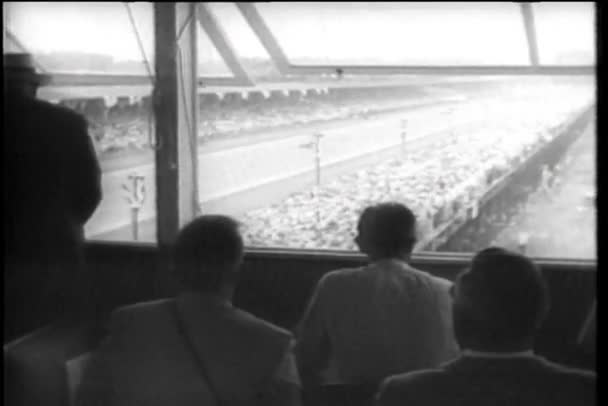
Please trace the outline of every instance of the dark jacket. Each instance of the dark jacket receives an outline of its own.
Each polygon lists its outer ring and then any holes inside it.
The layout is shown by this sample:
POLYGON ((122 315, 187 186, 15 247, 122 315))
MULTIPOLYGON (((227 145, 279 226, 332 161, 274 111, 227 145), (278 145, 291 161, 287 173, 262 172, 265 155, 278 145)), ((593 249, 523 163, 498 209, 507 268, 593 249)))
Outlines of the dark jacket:
POLYGON ((569 405, 586 406, 595 405, 595 374, 589 371, 567 368, 548 361, 540 357, 495 359, 491 358, 477 358, 464 356, 445 365, 441 369, 419 371, 390 377, 384 383, 378 396, 377 405, 385 406, 398 405, 418 406, 443 405, 465 406, 488 405, 499 406, 503 405, 532 406, 548 405, 555 406, 569 405))
MULTIPOLYGON (((87 132, 87 122, 83 117, 67 109, 42 101, 8 97, 5 92, 4 115, 4 191, 5 289, 5 314, 27 311, 34 317, 35 307, 45 310, 56 301, 48 298, 60 289, 66 291, 78 279, 82 261, 83 226, 93 213, 101 199, 101 174, 92 143, 87 132)), ((35 328, 40 320, 24 328, 35 328)), ((28 325, 22 314, 20 318, 28 325)))
POLYGON ((94 354, 85 371, 77 399, 78 406, 161 405, 235 405, 274 404, 272 400, 264 397, 273 387, 276 370, 289 349, 292 338, 290 333, 238 309, 207 296, 185 292, 176 298, 138 304, 117 310, 112 317, 109 336, 103 345, 94 354))

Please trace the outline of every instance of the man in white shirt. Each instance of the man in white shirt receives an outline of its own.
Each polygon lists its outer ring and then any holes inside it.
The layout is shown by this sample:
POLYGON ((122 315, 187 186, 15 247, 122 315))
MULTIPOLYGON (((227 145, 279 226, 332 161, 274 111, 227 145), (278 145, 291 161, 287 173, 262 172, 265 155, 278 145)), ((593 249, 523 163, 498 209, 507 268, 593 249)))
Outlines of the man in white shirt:
POLYGON ((323 383, 362 384, 376 385, 384 378, 392 374, 436 366, 455 357, 458 352, 451 325, 451 303, 449 295, 450 282, 413 268, 408 264, 416 241, 415 215, 407 208, 398 203, 386 203, 366 208, 359 219, 356 242, 360 249, 369 259, 369 265, 360 268, 337 270, 327 274, 320 280, 301 323, 297 337, 296 356, 304 390, 312 390, 323 383))

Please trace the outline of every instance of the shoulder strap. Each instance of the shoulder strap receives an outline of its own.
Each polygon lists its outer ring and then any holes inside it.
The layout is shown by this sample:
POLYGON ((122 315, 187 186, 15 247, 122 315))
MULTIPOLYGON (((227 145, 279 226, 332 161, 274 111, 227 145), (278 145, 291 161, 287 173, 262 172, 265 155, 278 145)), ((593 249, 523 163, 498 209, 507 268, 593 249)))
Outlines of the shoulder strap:
POLYGON ((175 318, 177 326, 177 329, 185 344, 191 353, 197 364, 202 377, 204 382, 206 382, 209 388, 211 393, 215 400, 216 405, 222 406, 222 402, 220 397, 213 384, 207 372, 206 367, 202 358, 198 356, 195 351, 189 335, 186 333, 184 324, 181 316, 177 307, 176 301, 174 300, 171 305, 175 318))

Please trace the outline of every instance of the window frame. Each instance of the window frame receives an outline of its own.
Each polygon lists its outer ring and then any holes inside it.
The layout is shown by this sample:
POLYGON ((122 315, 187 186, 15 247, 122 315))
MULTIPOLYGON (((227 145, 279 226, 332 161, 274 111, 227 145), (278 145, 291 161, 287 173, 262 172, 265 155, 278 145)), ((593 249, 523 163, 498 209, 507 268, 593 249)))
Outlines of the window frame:
MULTIPOLYGON (((197 186, 197 159, 196 136, 199 111, 197 94, 199 86, 235 86, 252 87, 256 85, 242 66, 236 52, 218 22, 204 3, 154 3, 154 43, 155 49, 153 106, 156 119, 155 127, 156 135, 155 167, 157 244, 130 242, 109 244, 168 247, 173 243, 180 228, 199 213, 197 186), (234 76, 230 78, 199 77, 197 73, 197 24, 207 33, 234 76), (175 58, 176 44, 180 47, 184 62, 180 72, 175 58)), ((530 3, 520 4, 529 51, 530 65, 524 66, 387 66, 301 65, 291 64, 257 9, 254 3, 235 3, 237 7, 270 56, 282 75, 333 73, 339 68, 346 74, 383 75, 398 74, 435 75, 439 74, 491 76, 504 75, 596 75, 596 65, 580 66, 551 66, 539 64, 534 13, 530 3)), ((141 75, 79 74, 58 73, 53 75, 51 86, 150 85, 150 77, 141 75)), ((362 258, 361 254, 344 251, 312 250, 277 248, 251 248, 246 251, 263 255, 343 256, 347 258, 362 258)), ((413 255, 417 258, 444 258, 448 261, 469 261, 473 253, 437 253, 424 251, 413 255)), ((573 260, 556 258, 539 258, 540 263, 555 263, 586 267, 595 265, 598 261, 590 259, 573 260)), ((6 35, 13 36, 5 27, 6 35)), ((98 240, 86 242, 98 244, 98 240)))

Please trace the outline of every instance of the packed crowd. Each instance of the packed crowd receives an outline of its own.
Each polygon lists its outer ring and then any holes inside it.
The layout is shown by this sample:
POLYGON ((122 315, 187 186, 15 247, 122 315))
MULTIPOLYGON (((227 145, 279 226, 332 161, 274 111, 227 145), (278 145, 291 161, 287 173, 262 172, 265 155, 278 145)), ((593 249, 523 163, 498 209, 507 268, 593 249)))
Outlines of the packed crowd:
POLYGON ((251 131, 318 122, 367 116, 378 112, 407 106, 414 102, 421 102, 429 97, 421 90, 417 89, 407 92, 376 93, 373 89, 367 92, 363 91, 343 94, 338 93, 330 95, 318 96, 307 96, 299 95, 296 99, 286 100, 268 100, 252 105, 227 109, 220 106, 212 106, 201 111, 201 121, 198 134, 205 139, 237 133, 244 131, 251 131))
POLYGON ((149 132, 151 128, 151 124, 140 118, 136 118, 128 123, 112 123, 105 125, 94 124, 90 125, 90 132, 94 139, 98 151, 104 154, 120 151, 129 150, 143 150, 149 148, 149 132))
MULTIPOLYGON (((207 140, 248 132, 342 119, 368 117, 372 114, 408 106, 414 102, 418 103, 430 98, 420 89, 409 89, 405 91, 380 92, 371 90, 342 94, 324 94, 309 96, 300 95, 294 99, 269 99, 257 102, 244 102, 241 107, 236 104, 202 106, 199 118, 199 140, 207 140)), ((90 130, 99 151, 104 154, 127 150, 142 150, 149 147, 149 133, 153 121, 136 112, 132 111, 127 113, 111 115, 105 124, 96 123, 91 120, 90 130)))
POLYGON ((470 124, 438 135, 431 141, 410 154, 408 158, 385 162, 342 176, 317 188, 296 193, 272 206, 251 211, 243 215, 242 222, 246 226, 245 237, 249 245, 256 246, 351 250, 355 248, 350 234, 358 213, 364 207, 378 201, 399 201, 412 208, 418 216, 419 239, 423 240, 433 235, 434 231, 458 216, 476 216, 478 201, 496 181, 519 165, 539 147, 548 143, 559 133, 559 126, 571 119, 585 104, 586 98, 584 93, 569 93, 569 98, 553 97, 540 106, 537 98, 493 101, 486 100, 470 111, 461 111, 456 114, 468 114, 471 118, 470 124))

